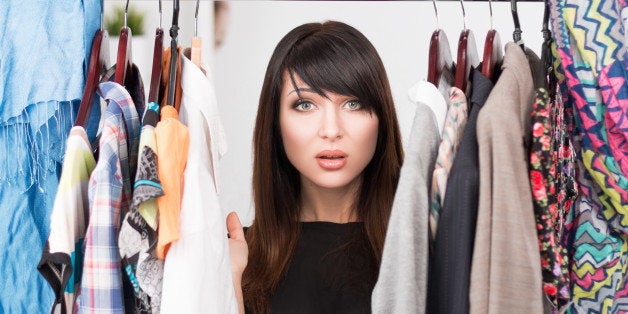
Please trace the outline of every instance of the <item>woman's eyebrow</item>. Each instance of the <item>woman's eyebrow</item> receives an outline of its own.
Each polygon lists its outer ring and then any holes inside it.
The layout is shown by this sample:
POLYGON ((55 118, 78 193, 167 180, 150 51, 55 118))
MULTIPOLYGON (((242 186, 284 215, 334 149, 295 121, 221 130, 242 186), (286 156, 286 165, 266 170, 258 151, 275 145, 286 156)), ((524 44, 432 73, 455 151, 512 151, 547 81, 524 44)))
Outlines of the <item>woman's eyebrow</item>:
POLYGON ((307 92, 316 93, 313 89, 306 87, 302 87, 304 88, 299 87, 289 92, 288 95, 289 95, 295 92, 299 93, 300 92, 307 92))

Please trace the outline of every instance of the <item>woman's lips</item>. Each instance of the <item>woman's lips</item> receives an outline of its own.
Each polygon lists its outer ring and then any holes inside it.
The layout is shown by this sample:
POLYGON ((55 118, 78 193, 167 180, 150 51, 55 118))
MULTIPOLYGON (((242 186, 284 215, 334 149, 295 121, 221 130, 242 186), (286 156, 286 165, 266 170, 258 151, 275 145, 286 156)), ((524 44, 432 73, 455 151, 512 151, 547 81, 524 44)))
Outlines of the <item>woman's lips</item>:
POLYGON ((318 163, 320 167, 326 170, 338 170, 342 168, 346 165, 347 161, 347 154, 340 150, 325 150, 317 154, 316 158, 318 163))

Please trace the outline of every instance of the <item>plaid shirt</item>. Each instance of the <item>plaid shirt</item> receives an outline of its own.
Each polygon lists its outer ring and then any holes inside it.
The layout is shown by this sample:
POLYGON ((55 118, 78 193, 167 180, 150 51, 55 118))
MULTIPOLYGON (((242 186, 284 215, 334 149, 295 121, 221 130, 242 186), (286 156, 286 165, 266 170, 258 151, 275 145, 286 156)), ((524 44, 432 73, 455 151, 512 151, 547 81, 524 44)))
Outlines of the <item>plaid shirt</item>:
POLYGON ((140 123, 136 109, 131 97, 124 87, 112 82, 104 82, 99 85, 99 91, 102 97, 108 101, 104 125, 99 146, 99 159, 90 179, 89 186, 90 216, 85 242, 85 255, 80 300, 79 298, 80 312, 107 312, 124 313, 121 264, 117 241, 122 216, 127 212, 132 195, 132 183, 131 170, 136 168, 140 123))

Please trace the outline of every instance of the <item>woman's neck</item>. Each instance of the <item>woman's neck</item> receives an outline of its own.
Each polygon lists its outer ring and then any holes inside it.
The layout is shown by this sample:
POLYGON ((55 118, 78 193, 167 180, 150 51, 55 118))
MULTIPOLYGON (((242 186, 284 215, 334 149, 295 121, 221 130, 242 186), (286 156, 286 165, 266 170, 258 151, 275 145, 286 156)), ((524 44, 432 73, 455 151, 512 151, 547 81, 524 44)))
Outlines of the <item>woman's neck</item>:
POLYGON ((300 221, 304 222, 319 221, 325 221, 337 223, 357 222, 357 215, 354 209, 356 202, 360 185, 360 179, 358 178, 344 187, 340 188, 325 188, 315 185, 310 181, 302 180, 301 191, 301 202, 300 221))

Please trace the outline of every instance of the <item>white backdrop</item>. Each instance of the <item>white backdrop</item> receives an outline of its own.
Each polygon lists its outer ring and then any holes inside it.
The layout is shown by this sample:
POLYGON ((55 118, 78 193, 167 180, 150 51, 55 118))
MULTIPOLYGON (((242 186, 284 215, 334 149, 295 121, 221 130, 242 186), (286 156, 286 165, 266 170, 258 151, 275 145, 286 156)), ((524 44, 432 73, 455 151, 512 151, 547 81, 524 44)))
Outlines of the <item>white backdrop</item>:
MULTIPOLYGON (((334 2, 304 1, 231 1, 227 34, 223 47, 214 52, 214 74, 220 109, 227 136, 229 149, 221 164, 222 182, 221 203, 223 212, 237 211, 245 225, 250 224, 253 218, 251 195, 252 160, 251 155, 252 136, 258 101, 266 66, 275 46, 283 36, 293 28, 303 23, 336 20, 352 25, 365 34, 379 52, 388 74, 396 106, 404 143, 407 139, 414 113, 414 106, 407 99, 407 91, 417 80, 426 79, 429 39, 436 26, 435 15, 431 1, 334 2)), ((542 41, 541 26, 543 11, 543 3, 524 2, 518 5, 524 43, 538 53, 542 41)), ((447 33, 453 53, 457 50, 458 37, 463 25, 460 3, 456 1, 437 2, 440 27, 447 33)), ((488 2, 466 2, 467 27, 474 32, 478 49, 483 49, 486 33, 490 26, 488 2)), ((498 31, 504 44, 512 39, 513 24, 509 3, 493 3, 494 28, 498 31)))

